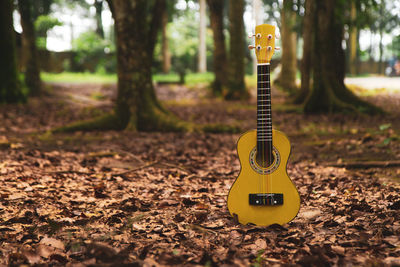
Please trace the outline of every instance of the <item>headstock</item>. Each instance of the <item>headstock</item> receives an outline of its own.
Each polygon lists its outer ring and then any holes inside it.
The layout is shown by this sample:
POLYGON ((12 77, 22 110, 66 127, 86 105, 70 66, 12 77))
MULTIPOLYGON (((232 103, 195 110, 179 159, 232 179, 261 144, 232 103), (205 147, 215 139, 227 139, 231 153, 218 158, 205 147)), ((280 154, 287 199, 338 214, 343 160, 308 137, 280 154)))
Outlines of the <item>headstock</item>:
POLYGON ((255 46, 250 45, 249 48, 252 49, 254 48, 255 50, 257 61, 258 64, 265 63, 270 63, 270 62, 275 50, 279 50, 279 48, 275 46, 275 40, 277 36, 275 34, 275 26, 267 24, 262 24, 255 27, 255 34, 251 35, 255 37, 255 46))

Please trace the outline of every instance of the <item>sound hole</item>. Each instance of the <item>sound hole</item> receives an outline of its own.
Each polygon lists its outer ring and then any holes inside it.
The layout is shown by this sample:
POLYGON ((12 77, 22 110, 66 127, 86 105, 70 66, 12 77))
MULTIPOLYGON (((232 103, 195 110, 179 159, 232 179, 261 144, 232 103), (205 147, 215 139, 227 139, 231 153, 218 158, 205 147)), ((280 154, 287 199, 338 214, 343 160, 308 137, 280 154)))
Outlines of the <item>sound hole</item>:
POLYGON ((267 168, 271 166, 273 163, 275 159, 275 157, 273 153, 267 153, 269 154, 261 153, 257 153, 256 156, 256 160, 257 164, 263 168, 267 168))

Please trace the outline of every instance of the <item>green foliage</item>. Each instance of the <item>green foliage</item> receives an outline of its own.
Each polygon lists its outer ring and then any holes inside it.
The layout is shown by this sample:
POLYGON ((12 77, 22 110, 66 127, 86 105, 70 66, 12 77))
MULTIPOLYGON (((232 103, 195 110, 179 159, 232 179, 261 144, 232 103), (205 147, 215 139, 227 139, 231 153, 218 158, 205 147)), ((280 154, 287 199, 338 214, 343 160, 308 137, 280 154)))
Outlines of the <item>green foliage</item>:
POLYGON ((390 44, 390 48, 392 52, 396 57, 397 55, 397 58, 400 58, 400 35, 397 35, 397 36, 393 38, 393 41, 391 45, 390 44))
MULTIPOLYGON (((179 12, 179 16, 176 16, 172 22, 168 24, 167 30, 169 38, 169 49, 171 53, 172 61, 171 71, 178 73, 182 71, 187 71, 189 70, 193 72, 197 71, 197 63, 199 40, 199 25, 198 18, 196 17, 198 10, 188 8, 179 12)), ((206 39, 207 53, 207 64, 212 63, 213 57, 212 59, 213 42, 211 29, 207 29, 206 39)), ((161 57, 161 45, 159 41, 155 48, 155 61, 161 57)), ((211 65, 207 67, 211 70, 211 65)))
POLYGON ((63 24, 58 19, 48 15, 41 15, 36 19, 35 24, 35 28, 38 33, 45 33, 49 30, 56 26, 60 26, 63 24))
POLYGON ((116 70, 115 59, 110 60, 110 59, 105 57, 106 54, 115 53, 115 45, 110 41, 102 38, 96 33, 92 31, 88 31, 81 34, 78 38, 73 41, 72 49, 76 52, 75 61, 76 66, 76 70, 84 70, 88 69, 87 65, 95 64, 95 71, 100 73, 113 72, 116 70))

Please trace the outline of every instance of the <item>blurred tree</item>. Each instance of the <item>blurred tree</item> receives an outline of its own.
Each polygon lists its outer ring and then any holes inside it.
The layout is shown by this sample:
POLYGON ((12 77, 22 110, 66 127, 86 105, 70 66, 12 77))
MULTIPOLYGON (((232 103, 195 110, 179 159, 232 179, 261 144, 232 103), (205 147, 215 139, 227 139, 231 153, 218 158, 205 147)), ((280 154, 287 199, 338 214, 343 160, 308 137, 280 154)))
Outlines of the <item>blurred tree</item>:
POLYGON ((50 12, 51 14, 51 6, 56 0, 36 0, 31 2, 31 6, 32 20, 34 21, 36 33, 36 41, 39 48, 46 49, 47 35, 48 30, 49 30, 55 26, 62 25, 58 19, 51 17, 50 12))
POLYGON ((199 43, 198 64, 198 72, 202 73, 206 72, 207 68, 206 46, 206 25, 207 27, 206 20, 206 4, 205 0, 199 0, 199 4, 200 8, 199 13, 200 18, 199 23, 199 43))
POLYGON ((126 128, 136 130, 150 131, 183 130, 186 126, 169 112, 163 108, 156 97, 152 81, 152 72, 153 54, 158 32, 161 26, 162 13, 166 6, 165 0, 157 0, 153 1, 145 0, 130 1, 122 0, 108 0, 109 5, 115 21, 115 28, 117 40, 118 87, 117 103, 115 110, 117 119, 111 118, 109 127, 115 127, 121 129, 126 128))
POLYGON ((349 32, 349 36, 348 47, 349 55, 348 59, 349 73, 353 75, 357 74, 357 65, 358 57, 357 53, 358 47, 358 37, 359 31, 356 22, 357 14, 357 10, 355 1, 354 0, 350 2, 350 15, 349 32))
POLYGON ((40 72, 38 62, 36 45, 36 41, 33 17, 32 16, 32 0, 18 0, 18 4, 19 10, 21 17, 21 23, 23 30, 22 36, 23 40, 23 46, 22 53, 26 63, 25 68, 25 82, 29 90, 29 94, 33 96, 38 96, 41 92, 41 87, 40 72))
POLYGON ((299 104, 304 102, 309 93, 310 83, 310 71, 311 67, 313 46, 312 41, 312 31, 310 30, 313 26, 315 14, 314 13, 314 0, 305 0, 305 12, 303 20, 303 31, 302 35, 303 39, 303 54, 300 67, 301 77, 301 86, 294 99, 294 104, 299 104))
POLYGON ((312 27, 303 30, 311 31, 313 46, 313 54, 311 66, 311 71, 313 75, 313 84, 310 93, 305 102, 304 109, 305 113, 330 112, 346 111, 355 112, 378 113, 380 109, 369 103, 362 100, 355 95, 344 85, 345 67, 345 57, 342 45, 344 26, 344 20, 343 15, 345 6, 341 0, 328 0, 324 1, 312 0, 307 1, 313 1, 315 16, 312 27))
POLYGON ((210 12, 210 22, 213 33, 213 42, 214 44, 213 59, 214 57, 213 64, 215 76, 212 86, 213 95, 217 96, 222 94, 222 89, 227 83, 226 79, 227 75, 226 69, 228 65, 227 64, 227 58, 225 44, 225 40, 223 20, 224 16, 224 0, 207 0, 210 12))
POLYGON ((34 21, 36 33, 36 42, 38 46, 38 48, 45 49, 46 49, 47 45, 47 34, 49 30, 56 26, 59 26, 63 24, 57 19, 49 15, 41 15, 34 21))
POLYGON ((228 65, 228 90, 225 96, 226 100, 248 99, 249 95, 246 88, 244 78, 244 57, 245 51, 244 28, 243 13, 244 15, 244 0, 229 1, 229 15, 230 25, 229 29, 230 37, 230 52, 228 65))
POLYGON ((13 20, 12 16, 13 10, 13 5, 12 0, 2 0, 0 3, 0 36, 1 40, 0 45, 0 56, 1 60, 0 65, 0 103, 13 103, 25 101, 25 97, 22 91, 22 88, 18 80, 18 75, 16 63, 15 42, 15 34, 13 26, 13 20))
POLYGON ((96 12, 95 16, 96 20, 96 32, 100 37, 104 39, 104 34, 102 18, 103 4, 104 1, 102 0, 95 0, 94 3, 94 5, 96 12))
POLYGON ((296 81, 297 63, 296 48, 297 38, 297 34, 294 27, 295 27, 297 14, 293 8, 294 5, 293 0, 283 0, 283 6, 281 10, 281 33, 282 43, 281 66, 281 70, 279 75, 274 82, 281 87, 290 94, 294 94, 297 90, 296 81))
MULTIPOLYGON (((162 67, 163 73, 167 73, 170 71, 171 65, 171 54, 169 50, 169 41, 167 27, 169 19, 168 14, 168 10, 167 8, 163 10, 162 19, 162 45, 161 49, 162 57, 162 67)), ((167 2, 170 3, 172 2, 167 2)))

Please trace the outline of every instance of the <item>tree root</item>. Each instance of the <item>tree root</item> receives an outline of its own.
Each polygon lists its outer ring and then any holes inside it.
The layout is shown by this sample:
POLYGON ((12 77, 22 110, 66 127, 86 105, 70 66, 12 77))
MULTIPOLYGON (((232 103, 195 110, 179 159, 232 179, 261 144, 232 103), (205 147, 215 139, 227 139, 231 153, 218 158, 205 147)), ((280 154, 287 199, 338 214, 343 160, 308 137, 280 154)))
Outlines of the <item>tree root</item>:
POLYGON ((108 130, 122 130, 123 126, 121 125, 120 121, 116 115, 112 113, 110 113, 93 119, 84 121, 80 121, 64 126, 51 130, 52 133, 67 132, 85 131, 108 130))

